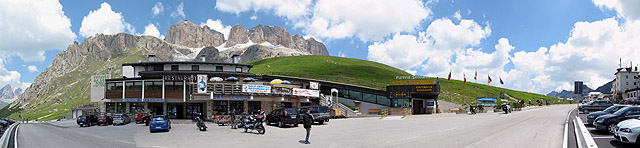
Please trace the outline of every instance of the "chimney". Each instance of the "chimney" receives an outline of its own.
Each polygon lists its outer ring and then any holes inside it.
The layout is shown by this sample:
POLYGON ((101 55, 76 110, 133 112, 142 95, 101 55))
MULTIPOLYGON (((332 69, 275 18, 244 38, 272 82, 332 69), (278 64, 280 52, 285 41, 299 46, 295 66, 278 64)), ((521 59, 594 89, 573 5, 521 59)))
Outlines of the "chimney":
POLYGON ((151 62, 155 62, 155 55, 151 54, 149 55, 148 56, 148 61, 151 62))
POLYGON ((201 58, 202 62, 206 62, 206 55, 201 55, 201 58))
POLYGON ((232 55, 232 63, 237 64, 240 62, 239 57, 239 55, 232 55))

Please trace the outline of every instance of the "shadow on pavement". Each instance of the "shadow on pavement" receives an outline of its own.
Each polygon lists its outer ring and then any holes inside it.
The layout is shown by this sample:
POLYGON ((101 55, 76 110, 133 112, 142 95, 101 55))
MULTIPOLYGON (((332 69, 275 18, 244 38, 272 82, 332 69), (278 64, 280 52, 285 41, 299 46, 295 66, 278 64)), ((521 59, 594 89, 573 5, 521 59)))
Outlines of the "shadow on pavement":
POLYGON ((635 148, 640 147, 640 144, 635 144, 635 145, 633 144, 623 143, 616 140, 611 140, 609 143, 613 146, 617 147, 618 148, 635 148))

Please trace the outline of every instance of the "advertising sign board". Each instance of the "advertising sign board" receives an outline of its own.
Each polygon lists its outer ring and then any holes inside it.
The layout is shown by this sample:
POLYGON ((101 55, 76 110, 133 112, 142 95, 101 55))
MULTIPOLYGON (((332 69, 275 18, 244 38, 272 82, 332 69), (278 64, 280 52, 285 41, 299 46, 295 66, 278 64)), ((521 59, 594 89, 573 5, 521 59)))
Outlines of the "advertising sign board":
POLYGON ((275 95, 292 95, 292 91, 293 92, 291 88, 279 87, 274 87, 272 88, 271 89, 271 93, 275 95))
POLYGON ((319 97, 319 90, 302 89, 294 88, 293 89, 293 95, 300 96, 315 97, 319 97))
POLYGON ((207 75, 197 75, 197 93, 201 94, 206 93, 207 93, 207 75))
POLYGON ((105 98, 105 89, 106 79, 110 79, 112 75, 108 74, 103 74, 105 75, 96 75, 92 76, 90 80, 91 86, 91 102, 98 102, 105 98))
POLYGON ((316 82, 310 82, 310 89, 312 89, 316 90, 320 88, 320 84, 316 82))
POLYGON ((255 85, 247 84, 243 84, 242 91, 242 92, 249 93, 271 93, 271 86, 261 85, 255 85))
POLYGON ((493 97, 478 97, 477 100, 478 104, 480 104, 484 106, 495 106, 497 101, 497 98, 493 97))

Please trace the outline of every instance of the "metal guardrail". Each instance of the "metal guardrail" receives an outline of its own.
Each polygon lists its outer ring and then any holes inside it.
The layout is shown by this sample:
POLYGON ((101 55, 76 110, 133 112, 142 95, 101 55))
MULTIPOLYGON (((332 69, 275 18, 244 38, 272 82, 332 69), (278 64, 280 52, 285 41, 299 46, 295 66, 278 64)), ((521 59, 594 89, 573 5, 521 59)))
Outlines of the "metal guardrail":
POLYGON ((307 74, 291 72, 264 72, 266 73, 261 73, 261 75, 269 75, 288 76, 314 79, 318 80, 322 80, 338 82, 347 84, 351 84, 355 85, 368 87, 382 90, 386 90, 386 87, 388 84, 381 83, 352 78, 339 76, 329 76, 313 74, 307 74))
POLYGON ((18 127, 20 123, 16 123, 11 125, 4 131, 4 133, 0 139, 0 147, 3 148, 10 148, 17 147, 17 130, 18 130, 17 127, 18 127), (14 137, 12 138, 11 134, 12 135, 13 133, 14 137))
POLYGON ((383 118, 387 117, 389 113, 388 114, 389 110, 390 109, 382 109, 380 114, 381 116, 381 118, 383 118))

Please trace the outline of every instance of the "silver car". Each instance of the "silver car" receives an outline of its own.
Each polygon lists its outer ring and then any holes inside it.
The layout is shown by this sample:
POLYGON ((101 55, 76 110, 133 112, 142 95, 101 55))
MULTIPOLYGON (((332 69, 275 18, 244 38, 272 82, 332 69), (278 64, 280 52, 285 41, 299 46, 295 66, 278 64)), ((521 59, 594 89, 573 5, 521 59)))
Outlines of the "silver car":
POLYGON ((624 120, 616 125, 616 132, 614 133, 614 137, 619 141, 625 143, 636 143, 640 142, 640 119, 635 118, 633 119, 624 120))
POLYGON ((128 115, 126 114, 117 114, 113 116, 113 123, 114 127, 115 125, 119 125, 123 124, 122 125, 130 123, 131 121, 128 115))

